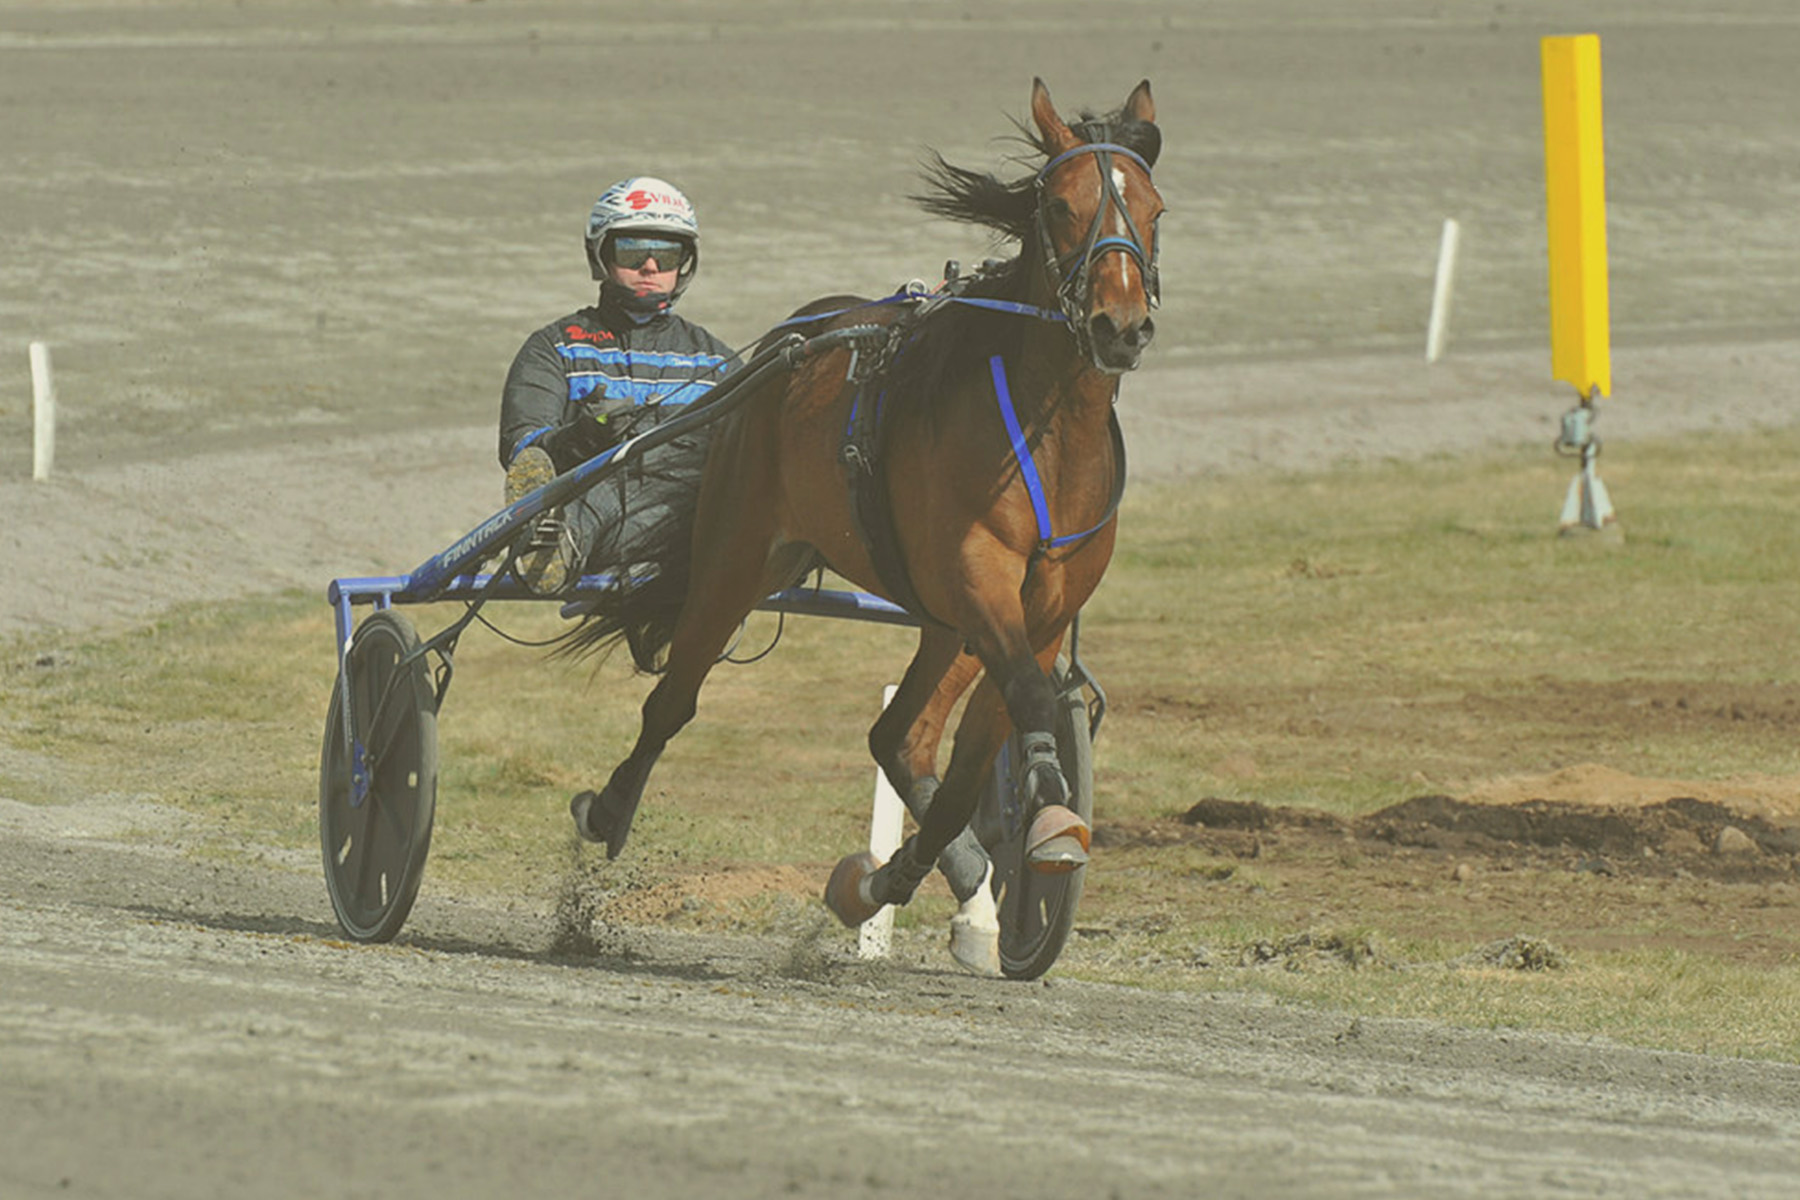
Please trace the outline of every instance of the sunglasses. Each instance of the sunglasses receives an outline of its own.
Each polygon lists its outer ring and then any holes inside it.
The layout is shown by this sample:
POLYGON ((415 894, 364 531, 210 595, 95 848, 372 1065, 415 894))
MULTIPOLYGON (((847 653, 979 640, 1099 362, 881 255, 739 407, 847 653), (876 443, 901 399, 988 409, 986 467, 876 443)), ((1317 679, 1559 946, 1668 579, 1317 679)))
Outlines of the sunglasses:
POLYGON ((679 241, 656 238, 628 237, 621 236, 614 239, 610 256, 612 262, 623 269, 634 270, 642 268, 647 261, 654 259, 659 269, 663 271, 678 270, 686 260, 687 247, 679 241))

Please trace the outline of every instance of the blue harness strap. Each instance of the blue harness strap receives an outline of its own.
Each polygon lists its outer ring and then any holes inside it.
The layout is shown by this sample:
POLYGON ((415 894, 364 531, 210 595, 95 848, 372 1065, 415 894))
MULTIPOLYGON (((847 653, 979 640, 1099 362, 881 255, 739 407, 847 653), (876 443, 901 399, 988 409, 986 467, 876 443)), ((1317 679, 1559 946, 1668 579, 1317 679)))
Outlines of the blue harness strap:
POLYGON ((999 407, 1007 429, 1013 452, 1034 511, 1040 545, 1050 542, 1052 537, 1052 525, 1045 494, 1032 452, 1023 432, 1012 398, 1002 355, 994 355, 989 360, 990 370, 999 407))
POLYGON ((1095 533, 1112 521, 1122 498, 1125 476, 1123 439, 1115 414, 1108 417, 1117 465, 1113 493, 1105 513, 1096 524, 1078 533, 1054 536, 1047 498, 1030 446, 1021 426, 1012 397, 1002 355, 993 355, 989 362, 996 397, 1017 463, 1034 511, 1039 540, 1035 557, 1052 550, 1081 541, 1095 533))

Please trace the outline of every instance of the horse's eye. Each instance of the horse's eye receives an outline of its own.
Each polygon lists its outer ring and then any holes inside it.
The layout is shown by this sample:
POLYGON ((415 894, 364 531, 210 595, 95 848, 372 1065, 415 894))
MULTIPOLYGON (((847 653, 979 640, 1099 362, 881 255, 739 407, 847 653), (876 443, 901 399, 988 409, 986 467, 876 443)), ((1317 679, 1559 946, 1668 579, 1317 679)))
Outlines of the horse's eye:
POLYGON ((1072 207, 1068 202, 1060 197, 1051 197, 1046 206, 1049 214, 1055 219, 1065 221, 1070 219, 1072 215, 1072 207))

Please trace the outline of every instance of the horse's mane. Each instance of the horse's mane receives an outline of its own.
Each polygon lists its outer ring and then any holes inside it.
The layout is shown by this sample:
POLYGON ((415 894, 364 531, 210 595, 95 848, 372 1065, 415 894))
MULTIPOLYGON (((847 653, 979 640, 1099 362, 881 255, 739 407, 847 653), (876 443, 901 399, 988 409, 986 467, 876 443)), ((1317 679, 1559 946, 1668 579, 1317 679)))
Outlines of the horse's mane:
MULTIPOLYGON (((934 150, 923 172, 929 191, 909 197, 930 213, 955 221, 987 227, 1005 238, 1023 244, 1034 235, 1036 216, 1036 170, 1012 181, 1003 181, 992 174, 955 166, 934 150)), ((1109 142, 1126 147, 1153 165, 1160 151, 1161 135, 1156 124, 1125 118, 1119 110, 1101 117, 1085 110, 1071 129, 1084 143, 1109 142)), ((1019 133, 1017 140, 1030 147, 1035 157, 1047 162, 1052 152, 1044 139, 1015 118, 1019 133)))

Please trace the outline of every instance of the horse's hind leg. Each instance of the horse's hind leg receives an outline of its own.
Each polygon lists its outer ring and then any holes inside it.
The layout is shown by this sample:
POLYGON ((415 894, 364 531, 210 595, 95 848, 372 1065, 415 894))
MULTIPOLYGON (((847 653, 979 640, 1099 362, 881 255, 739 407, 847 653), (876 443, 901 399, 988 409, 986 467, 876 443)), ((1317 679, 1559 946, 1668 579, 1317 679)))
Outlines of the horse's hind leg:
POLYGON ((793 553, 765 557, 768 542, 740 529, 748 549, 733 563, 716 562, 704 572, 696 568, 688 598, 670 645, 665 673, 643 703, 639 736, 629 756, 618 765, 600 793, 583 792, 570 803, 579 834, 586 840, 606 843, 608 859, 616 858, 624 845, 650 772, 670 739, 694 717, 701 685, 747 614, 772 590, 789 580, 800 559, 810 554, 808 547, 792 546, 793 553))
MULTIPOLYGON (((868 742, 873 756, 915 819, 922 822, 939 787, 937 752, 950 711, 981 669, 978 660, 962 653, 960 639, 948 628, 929 626, 922 630, 919 647, 895 695, 871 729, 868 742)), ((965 828, 940 855, 937 862, 959 903, 967 903, 985 881, 989 859, 973 833, 965 828)))
POLYGON ((670 739, 695 716, 700 687, 746 615, 775 587, 789 581, 812 551, 799 543, 776 547, 775 521, 768 501, 775 457, 743 448, 744 427, 735 427, 725 434, 734 444, 715 446, 714 455, 731 453, 732 460, 718 477, 710 470, 699 501, 694 534, 692 563, 686 599, 671 639, 665 672, 642 705, 640 733, 629 755, 616 768, 600 793, 582 792, 570 802, 579 836, 606 845, 609 859, 616 858, 622 849, 651 771, 670 739))
MULTIPOLYGON (((571 800, 571 813, 581 838, 606 845, 608 859, 617 858, 624 846, 650 773, 670 739, 695 715, 699 687, 743 614, 737 617, 724 622, 723 634, 715 631, 716 620, 690 632, 686 650, 679 633, 670 650, 667 669, 642 706, 640 732, 630 754, 615 769, 601 792, 583 791, 571 800)), ((691 626, 684 612, 681 629, 691 626)))
MULTIPOLYGON (((949 712, 980 670, 979 661, 963 653, 960 640, 950 630, 932 624, 922 629, 919 648, 898 690, 870 732, 869 746, 884 773, 918 823, 924 823, 938 789, 937 754, 949 712)), ((950 950, 955 962, 974 973, 993 976, 1001 974, 998 914, 989 885, 993 864, 972 829, 965 826, 937 858, 937 865, 960 905, 951 923, 950 950)))

